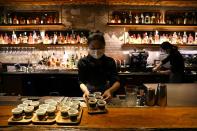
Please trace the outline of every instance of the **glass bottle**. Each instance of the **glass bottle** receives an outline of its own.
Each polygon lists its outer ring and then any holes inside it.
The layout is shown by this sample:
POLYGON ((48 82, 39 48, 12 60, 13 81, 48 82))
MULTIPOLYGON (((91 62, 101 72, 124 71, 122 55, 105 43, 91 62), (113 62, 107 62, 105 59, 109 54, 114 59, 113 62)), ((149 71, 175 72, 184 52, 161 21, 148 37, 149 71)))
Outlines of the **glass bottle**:
POLYGON ((160 38, 158 33, 159 33, 156 29, 154 38, 155 40, 155 44, 159 44, 160 40, 159 41, 160 38))
POLYGON ((190 32, 188 39, 188 44, 193 44, 194 40, 194 39, 191 33, 190 32))
POLYGON ((183 44, 187 44, 187 36, 186 32, 184 32, 183 37, 183 44))
POLYGON ((188 15, 187 11, 184 16, 183 24, 187 24, 188 15))
POLYGON ((150 24, 150 17, 148 13, 146 13, 145 20, 145 24, 150 24))
POLYGON ((14 16, 13 20, 13 24, 19 24, 19 19, 18 21, 17 16, 14 16))
POLYGON ((177 42, 177 34, 178 33, 174 32, 172 38, 172 44, 176 44, 177 42))
POLYGON ((33 44, 33 38, 32 33, 30 33, 28 39, 28 44, 33 44))
POLYGON ((139 18, 138 14, 136 14, 135 19, 135 23, 138 24, 139 24, 139 18))
POLYGON ((7 21, 8 24, 12 24, 13 22, 12 23, 12 18, 10 14, 8 14, 7 21))
POLYGON ((23 40, 23 44, 27 44, 28 43, 28 39, 27 34, 28 33, 24 32, 23 38, 22 42, 23 40))
POLYGON ((144 16, 142 12, 141 15, 141 23, 144 24, 144 16))
POLYGON ((132 20, 133 19, 132 16, 132 12, 130 10, 129 15, 129 22, 130 24, 133 23, 132 20))
POLYGON ((12 44, 17 44, 17 37, 14 30, 12 33, 12 44))
POLYGON ((156 18, 155 13, 152 13, 151 19, 150 22, 151 24, 155 24, 156 22, 156 18))

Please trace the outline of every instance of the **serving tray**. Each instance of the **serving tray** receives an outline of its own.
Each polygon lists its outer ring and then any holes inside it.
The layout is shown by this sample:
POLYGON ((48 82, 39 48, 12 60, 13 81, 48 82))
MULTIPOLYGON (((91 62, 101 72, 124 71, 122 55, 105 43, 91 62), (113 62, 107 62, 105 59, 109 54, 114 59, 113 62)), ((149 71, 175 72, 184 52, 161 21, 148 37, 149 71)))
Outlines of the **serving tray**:
POLYGON ((79 124, 81 120, 83 111, 83 108, 80 108, 79 113, 79 114, 76 121, 71 121, 69 117, 65 118, 64 119, 61 115, 61 113, 59 110, 57 117, 56 118, 56 122, 57 124, 66 125, 72 125, 79 124))

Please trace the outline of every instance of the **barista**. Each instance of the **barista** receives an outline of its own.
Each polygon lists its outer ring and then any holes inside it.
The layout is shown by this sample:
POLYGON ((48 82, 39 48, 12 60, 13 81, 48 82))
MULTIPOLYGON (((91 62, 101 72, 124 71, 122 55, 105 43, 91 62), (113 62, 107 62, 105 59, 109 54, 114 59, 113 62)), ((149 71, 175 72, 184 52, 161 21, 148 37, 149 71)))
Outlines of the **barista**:
POLYGON ((88 49, 89 47, 88 55, 85 57, 80 59, 78 63, 78 71, 79 77, 80 87, 84 94, 83 95, 84 98, 88 96, 91 93, 98 91, 102 92, 102 96, 103 96, 105 100, 110 99, 113 95, 113 94, 120 86, 120 84, 116 68, 116 65, 114 59, 105 55, 104 53, 105 49, 105 40, 102 33, 98 32, 90 35, 88 39, 88 49))
POLYGON ((169 82, 172 83, 178 83, 183 82, 184 76, 184 60, 181 54, 178 50, 176 46, 173 45, 168 42, 163 42, 161 45, 161 50, 167 53, 168 55, 165 59, 160 62, 157 66, 153 68, 153 71, 157 71, 159 73, 164 74, 168 74, 170 75, 169 82), (168 62, 170 62, 170 69, 165 70, 161 70, 161 67, 168 62))

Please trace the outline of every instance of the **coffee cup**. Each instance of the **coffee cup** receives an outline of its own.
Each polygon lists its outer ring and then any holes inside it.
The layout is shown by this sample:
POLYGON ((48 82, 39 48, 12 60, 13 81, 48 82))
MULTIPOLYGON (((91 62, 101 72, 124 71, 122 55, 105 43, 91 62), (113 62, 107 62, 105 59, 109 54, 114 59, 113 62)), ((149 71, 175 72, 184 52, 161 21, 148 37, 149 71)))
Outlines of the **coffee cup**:
POLYGON ((70 108, 69 106, 62 106, 60 109, 61 114, 62 118, 68 118, 68 112, 70 108))
POLYGON ((104 100, 98 100, 97 103, 98 107, 100 110, 104 110, 106 105, 106 101, 104 100))
POLYGON ((102 100, 103 98, 103 96, 97 95, 94 97, 98 100, 102 100))
POLYGON ((22 120, 23 118, 22 114, 23 110, 23 108, 14 108, 13 110, 12 108, 13 120, 18 121, 22 120))
POLYGON ((29 119, 30 118, 33 116, 34 106, 26 106, 24 109, 25 114, 25 118, 29 119))
POLYGON ((49 105, 50 104, 41 104, 40 106, 39 104, 39 109, 43 109, 47 110, 47 109, 49 105))
POLYGON ((45 105, 46 104, 50 104, 48 103, 55 101, 52 99, 48 99, 44 100, 45 105))
POLYGON ((34 110, 38 109, 39 103, 41 102, 37 101, 33 101, 29 104, 32 106, 34 106, 34 110))
POLYGON ((23 109, 28 106, 27 102, 26 104, 20 104, 16 107, 21 108, 23 109))
POLYGON ((46 110, 41 108, 41 109, 36 110, 36 114, 38 118, 38 120, 42 121, 46 120, 46 110))
POLYGON ((96 107, 97 99, 95 98, 90 98, 88 101, 89 107, 93 109, 97 108, 96 107))
POLYGON ((55 118, 55 114, 56 108, 55 106, 48 106, 47 111, 48 118, 52 118, 51 119, 55 118))
POLYGON ((90 99, 90 98, 94 98, 95 96, 95 94, 89 94, 87 98, 90 99))
POLYGON ((100 96, 103 94, 100 92, 94 92, 94 95, 97 96, 97 95, 100 96))
POLYGON ((31 105, 29 104, 33 101, 31 100, 27 100, 23 101, 23 104, 31 105))
POLYGON ((69 111, 68 109, 68 114, 71 121, 77 121, 77 119, 79 112, 77 109, 72 109, 72 107, 69 111))
POLYGON ((57 106, 58 103, 56 101, 52 101, 48 103, 50 106, 57 106))

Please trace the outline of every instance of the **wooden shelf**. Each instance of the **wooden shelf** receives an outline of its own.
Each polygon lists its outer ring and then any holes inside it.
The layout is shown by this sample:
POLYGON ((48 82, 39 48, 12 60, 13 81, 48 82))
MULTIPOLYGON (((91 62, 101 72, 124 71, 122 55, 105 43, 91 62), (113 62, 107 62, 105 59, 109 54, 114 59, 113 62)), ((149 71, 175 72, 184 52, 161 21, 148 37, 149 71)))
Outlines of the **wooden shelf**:
MULTIPOLYGON (((144 49, 153 50, 159 50, 160 48, 160 44, 123 44, 122 47, 123 50, 140 49, 144 49)), ((182 50, 191 49, 189 50, 193 49, 191 50, 197 50, 197 45, 175 45, 178 46, 179 49, 184 49, 182 50)))
POLYGON ((65 30, 66 28, 67 27, 63 24, 44 24, 42 25, 32 24, 30 25, 0 25, 0 31, 13 31, 13 30, 17 31, 15 30, 20 31, 26 31, 41 30, 48 30, 46 31, 54 30, 56 31, 61 30, 65 30))
POLYGON ((107 23, 108 26, 115 27, 121 27, 135 31, 153 31, 157 30, 162 31, 197 31, 197 25, 174 25, 158 24, 127 24, 111 23, 107 23))
POLYGON ((87 47, 87 44, 0 44, 0 48, 5 47, 35 47, 37 49, 44 50, 48 48, 52 48, 65 47, 77 47, 75 48, 83 47, 87 47))

